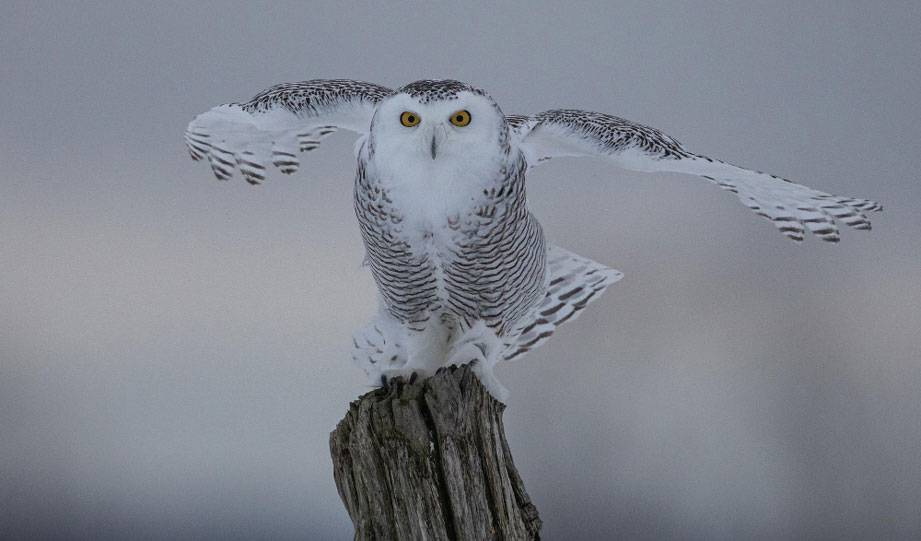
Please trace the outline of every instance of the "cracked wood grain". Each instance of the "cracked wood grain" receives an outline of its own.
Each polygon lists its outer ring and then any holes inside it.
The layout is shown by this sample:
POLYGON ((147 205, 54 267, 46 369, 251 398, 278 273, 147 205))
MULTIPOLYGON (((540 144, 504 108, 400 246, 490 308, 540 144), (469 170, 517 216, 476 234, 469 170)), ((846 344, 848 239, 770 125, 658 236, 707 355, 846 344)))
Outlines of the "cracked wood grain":
POLYGON ((388 388, 369 392, 352 403, 347 413, 330 436, 330 446, 338 492, 354 524, 355 540, 538 540, 541 521, 516 469, 505 437, 502 416, 505 407, 484 389, 468 366, 445 368, 431 378, 410 384, 397 377, 388 388))

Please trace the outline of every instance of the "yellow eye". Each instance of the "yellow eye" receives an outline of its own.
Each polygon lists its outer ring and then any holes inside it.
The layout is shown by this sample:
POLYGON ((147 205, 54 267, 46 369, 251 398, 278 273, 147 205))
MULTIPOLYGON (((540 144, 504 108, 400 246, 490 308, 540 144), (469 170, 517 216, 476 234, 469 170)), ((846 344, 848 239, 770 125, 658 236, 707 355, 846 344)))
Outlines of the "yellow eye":
POLYGON ((470 123, 471 119, 470 113, 466 110, 460 110, 452 114, 450 118, 450 122, 454 125, 460 127, 466 126, 470 123))
POLYGON ((418 114, 409 111, 405 111, 400 115, 400 120, 402 125, 408 127, 413 127, 419 124, 421 120, 418 114))

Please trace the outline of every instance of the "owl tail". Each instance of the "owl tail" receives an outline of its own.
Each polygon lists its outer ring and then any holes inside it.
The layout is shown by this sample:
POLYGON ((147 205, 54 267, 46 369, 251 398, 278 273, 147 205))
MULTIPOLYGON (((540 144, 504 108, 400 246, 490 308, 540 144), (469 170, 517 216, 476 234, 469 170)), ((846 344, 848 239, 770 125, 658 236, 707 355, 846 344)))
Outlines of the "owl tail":
POLYGON ((623 277, 623 273, 555 246, 551 246, 548 253, 548 265, 550 276, 549 288, 543 301, 527 316, 516 327, 505 340, 506 348, 504 354, 504 360, 514 360, 544 343, 560 325, 578 317, 586 306, 593 301, 598 299, 606 288, 623 277))

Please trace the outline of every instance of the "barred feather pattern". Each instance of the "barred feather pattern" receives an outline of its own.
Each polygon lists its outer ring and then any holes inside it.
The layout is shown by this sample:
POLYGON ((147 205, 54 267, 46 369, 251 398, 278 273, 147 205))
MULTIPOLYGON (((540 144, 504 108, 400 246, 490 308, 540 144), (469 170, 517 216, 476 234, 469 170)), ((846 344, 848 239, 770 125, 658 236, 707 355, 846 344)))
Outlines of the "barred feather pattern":
POLYGON ((770 220, 775 227, 789 239, 799 242, 804 240, 806 231, 810 232, 822 241, 836 243, 840 241, 839 222, 858 230, 871 230, 871 223, 865 213, 882 211, 882 205, 870 200, 832 195, 793 182, 787 179, 761 172, 741 168, 725 162, 700 155, 695 155, 677 164, 681 172, 694 172, 703 178, 736 195, 743 204, 760 216, 770 220))
POLYGON ((520 147, 533 165, 558 156, 596 156, 609 158, 626 169, 647 172, 672 172, 697 175, 737 195, 741 202, 757 214, 768 219, 789 239, 802 242, 807 230, 825 242, 838 242, 840 238, 837 221, 861 231, 872 227, 865 213, 882 210, 882 205, 870 200, 833 195, 798 184, 782 177, 739 167, 726 162, 688 151, 675 139, 656 129, 607 114, 569 109, 558 109, 527 116, 511 115, 506 118, 520 147))
MULTIPOLYGON (((547 264, 549 279, 542 301, 521 318, 510 332, 503 337, 504 348, 502 359, 507 361, 516 360, 545 343, 556 330, 565 323, 576 320, 587 305, 600 298, 605 289, 622 278, 622 273, 591 260, 572 253, 552 244, 548 249, 547 264)), ((376 322, 358 332, 353 340, 352 360, 359 366, 368 370, 370 364, 379 370, 397 367, 404 361, 406 354, 401 345, 393 340, 376 322)))
POLYGON ((250 113, 264 112, 279 106, 293 113, 306 116, 318 116, 331 107, 355 100, 362 100, 376 103, 394 92, 390 89, 376 84, 353 80, 341 79, 318 79, 300 82, 277 84, 259 93, 247 102, 235 104, 250 113))
POLYGON ((512 115, 506 117, 513 129, 533 131, 542 126, 563 126, 598 147, 599 151, 606 153, 617 153, 631 148, 635 148, 656 156, 660 159, 678 159, 692 156, 675 139, 652 127, 607 114, 571 109, 558 109, 538 113, 532 117, 512 115))
POLYGON ((215 107, 195 118, 189 125, 185 133, 186 146, 193 160, 207 160, 215 177, 223 181, 230 180, 238 169, 245 182, 257 186, 266 180, 269 165, 273 165, 285 174, 293 174, 301 167, 298 153, 312 151, 320 145, 321 141, 341 128, 364 133, 368 130, 375 105, 394 91, 379 85, 358 81, 339 79, 317 80, 281 84, 268 88, 245 103, 231 103, 215 107))
POLYGON ((549 282, 542 301, 526 317, 521 319, 511 333, 505 337, 504 360, 515 360, 544 343, 562 324, 576 319, 587 305, 600 297, 606 288, 623 277, 622 273, 591 260, 572 253, 557 246, 550 246, 548 260, 549 282))
POLYGON ((463 330, 482 319, 501 338, 542 299, 547 281, 547 249, 541 226, 527 209, 525 194, 525 160, 519 155, 517 160, 502 168, 493 185, 485 189, 466 211, 446 218, 452 241, 444 246, 427 242, 426 236, 402 229, 404 217, 387 190, 368 170, 369 164, 360 158, 355 183, 355 209, 367 253, 367 260, 386 307, 391 315, 414 330, 422 330, 434 316, 463 330))

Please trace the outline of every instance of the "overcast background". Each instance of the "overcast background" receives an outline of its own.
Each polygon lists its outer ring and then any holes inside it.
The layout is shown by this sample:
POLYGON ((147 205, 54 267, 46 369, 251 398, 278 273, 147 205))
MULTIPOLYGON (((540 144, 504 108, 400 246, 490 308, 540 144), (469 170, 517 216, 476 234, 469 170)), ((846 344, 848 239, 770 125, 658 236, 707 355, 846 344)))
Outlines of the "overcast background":
POLYGON ((917 2, 728 2, 397 6, 159 2, 155 5, 6 1, 0 26, 0 538, 350 539, 352 529, 333 482, 326 438, 353 398, 366 390, 364 375, 349 363, 350 333, 372 313, 375 295, 351 207, 353 138, 336 133, 290 177, 276 174, 262 187, 216 182, 206 165, 189 161, 181 136, 189 119, 217 104, 246 99, 273 83, 314 78, 356 78, 394 87, 420 78, 451 77, 485 88, 509 114, 569 106, 607 112, 658 127, 699 152, 791 178, 825 191, 882 201, 872 232, 844 231, 841 244, 792 243, 725 192, 697 178, 623 172, 600 160, 554 160, 529 177, 530 203, 555 243, 624 271, 626 276, 579 319, 521 362, 497 369, 512 394, 506 416, 509 441, 549 539, 918 538, 921 534, 921 104, 921 8, 917 2))

